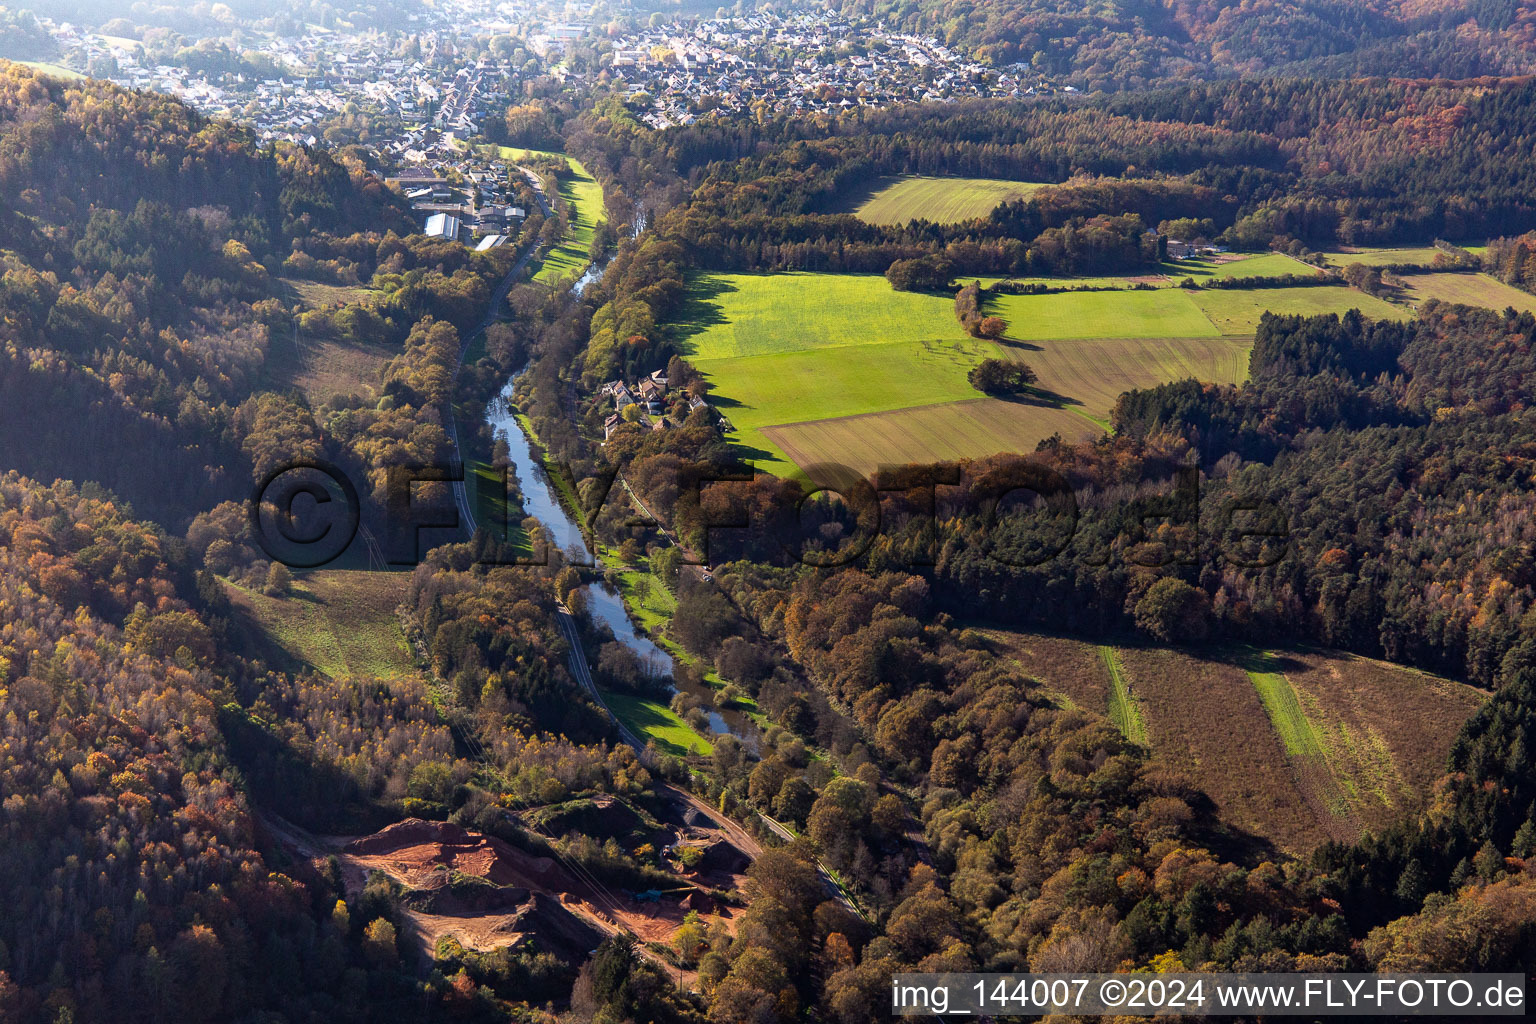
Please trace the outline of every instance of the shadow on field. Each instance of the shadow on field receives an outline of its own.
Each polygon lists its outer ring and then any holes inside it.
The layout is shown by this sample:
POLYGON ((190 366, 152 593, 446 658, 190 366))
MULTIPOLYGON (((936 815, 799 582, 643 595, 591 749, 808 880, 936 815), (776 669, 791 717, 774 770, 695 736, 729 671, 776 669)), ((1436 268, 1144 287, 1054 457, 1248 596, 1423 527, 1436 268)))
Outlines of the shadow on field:
POLYGON ((1006 338, 997 338, 994 342, 1001 347, 1012 350, 1029 351, 1044 351, 1043 346, 1035 343, 1016 339, 1006 338))
POLYGON ((1046 407, 1060 409, 1083 405, 1083 401, 1036 386, 1031 386, 1027 392, 1014 395, 991 395, 985 396, 1013 404, 1046 407))
POLYGON ((1283 673, 1302 671, 1307 667, 1303 662, 1283 652, 1272 652, 1250 647, 1246 647, 1224 652, 1225 659, 1220 658, 1216 660, 1229 660, 1245 671, 1257 673, 1283 673))
POLYGON ((721 296, 738 290, 735 286, 721 279, 702 276, 690 283, 679 308, 671 318, 670 332, 678 353, 685 356, 694 354, 693 346, 688 342, 692 337, 705 331, 711 327, 723 325, 729 322, 723 313, 722 306, 715 301, 721 296))
POLYGON ((890 175, 877 177, 849 185, 836 193, 823 203, 821 213, 852 213, 879 193, 891 185, 901 180, 901 175, 890 175))
POLYGON ((730 438, 731 444, 730 457, 738 461, 744 468, 751 460, 766 460, 776 458, 775 454, 767 450, 743 442, 734 436, 730 438))

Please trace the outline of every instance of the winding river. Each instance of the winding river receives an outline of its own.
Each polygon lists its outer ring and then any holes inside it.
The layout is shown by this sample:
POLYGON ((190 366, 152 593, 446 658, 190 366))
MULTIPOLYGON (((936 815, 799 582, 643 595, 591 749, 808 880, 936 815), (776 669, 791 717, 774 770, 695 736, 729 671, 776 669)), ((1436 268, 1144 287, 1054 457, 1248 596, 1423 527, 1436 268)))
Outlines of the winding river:
MULTIPOLYGON (((486 409, 486 418, 494 436, 506 440, 510 460, 524 496, 524 514, 537 520, 550 543, 566 554, 572 563, 592 565, 595 559, 579 526, 560 502, 535 449, 513 413, 514 377, 486 409)), ((679 690, 673 657, 634 625, 619 593, 605 581, 587 585, 584 592, 591 617, 607 625, 617 640, 628 646, 653 673, 667 677, 672 694, 679 690)), ((737 710, 721 711, 714 709, 713 692, 708 686, 682 683, 682 687, 701 701, 712 732, 734 735, 753 751, 758 747, 758 729, 752 720, 737 710)))

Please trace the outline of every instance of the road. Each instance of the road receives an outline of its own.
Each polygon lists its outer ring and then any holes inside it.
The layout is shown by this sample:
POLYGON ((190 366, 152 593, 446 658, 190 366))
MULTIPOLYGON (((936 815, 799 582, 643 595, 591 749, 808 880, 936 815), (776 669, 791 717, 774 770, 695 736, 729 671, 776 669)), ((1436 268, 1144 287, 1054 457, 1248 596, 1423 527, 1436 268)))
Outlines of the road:
POLYGON ((618 729, 621 739, 639 752, 644 750, 645 745, 612 711, 603 699, 595 684, 574 617, 564 602, 557 599, 557 618, 562 634, 570 645, 569 668, 578 682, 608 715, 618 729))
MULTIPOLYGON (((484 318, 478 328, 462 341, 454 371, 455 386, 466 353, 474 338, 498 320, 511 289, 532 260, 539 255, 540 247, 536 238, 501 280, 494 291, 484 318)), ((460 522, 472 538, 477 529, 476 519, 468 495, 466 471, 453 484, 454 499, 460 522)), ((519 168, 529 182, 546 218, 551 215, 551 209, 538 176, 525 168, 519 168)), ((463 453, 457 423, 450 403, 448 422, 450 439, 456 453, 463 453)))

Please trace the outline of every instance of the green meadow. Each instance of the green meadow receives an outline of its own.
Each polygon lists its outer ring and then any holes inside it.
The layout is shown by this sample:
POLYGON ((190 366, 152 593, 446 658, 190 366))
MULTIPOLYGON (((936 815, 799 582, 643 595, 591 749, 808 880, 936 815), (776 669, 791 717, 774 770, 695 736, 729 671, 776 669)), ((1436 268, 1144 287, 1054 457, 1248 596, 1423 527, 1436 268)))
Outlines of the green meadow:
POLYGON ((1224 289, 1191 293, 1197 306, 1221 334, 1253 334, 1264 311, 1309 316, 1330 313, 1342 314, 1356 308, 1369 317, 1379 319, 1405 319, 1409 312, 1371 295, 1340 285, 1330 286, 1244 290, 1224 289))
POLYGON ((1199 281, 1207 278, 1224 279, 1235 279, 1306 274, 1314 275, 1320 272, 1316 268, 1280 253, 1269 253, 1232 259, 1219 260, 1206 258, 1179 261, 1164 264, 1165 272, 1172 277, 1191 277, 1199 281))
POLYGON ((713 744, 697 732, 667 706, 658 700, 605 690, 602 695, 604 701, 618 718, 641 739, 652 740, 661 752, 674 755, 693 753, 708 755, 713 752, 713 744))
POLYGON ((562 242, 545 255, 534 274, 533 281, 552 285, 581 275, 590 262, 589 255, 596 225, 607 218, 601 187, 580 162, 567 157, 573 173, 559 179, 559 195, 562 200, 575 205, 576 214, 570 223, 570 229, 562 242))
POLYGON ((410 573, 327 569, 296 573, 290 594, 279 597, 269 596, 256 589, 224 583, 233 605, 251 617, 292 662, 294 667, 308 667, 337 679, 356 677, 399 678, 417 675, 410 649, 395 612, 409 585, 410 573))
POLYGON ((797 272, 780 274, 702 274, 694 278, 682 309, 673 324, 682 349, 692 361, 730 357, 767 355, 835 347, 930 341, 965 337, 955 317, 952 295, 894 291, 882 275, 846 275, 797 272))
POLYGON ((1431 273, 1404 276, 1403 280, 1409 300, 1418 306, 1432 297, 1448 302, 1481 306, 1500 311, 1511 306, 1519 311, 1536 312, 1536 296, 1511 286, 1483 273, 1431 273))
MULTIPOLYGON (((580 275, 590 262, 589 254, 596 225, 607 218, 602 188, 580 161, 560 152, 491 145, 478 145, 476 151, 514 164, 538 159, 565 160, 571 168, 571 174, 561 177, 558 184, 559 198, 576 206, 576 213, 566 237, 539 261, 532 280, 552 285, 580 275)), ((549 197, 552 206, 556 197, 549 197)))
POLYGON ((1184 289, 1158 289, 1149 290, 1047 293, 1042 295, 998 295, 989 302, 988 311, 1008 321, 1008 336, 1016 340, 1055 339, 1187 337, 1212 336, 1222 333, 1202 313, 1184 289))
POLYGON ((879 179, 853 195, 842 205, 864 221, 881 225, 903 225, 914 219, 923 219, 941 224, 956 223, 985 216, 1003 202, 1027 196, 1046 184, 996 179, 905 175, 879 179))
POLYGON ((1368 266, 1380 266, 1394 264, 1407 264, 1430 265, 1440 250, 1433 247, 1411 247, 1407 248, 1366 248, 1351 250, 1326 251, 1322 254, 1330 266, 1341 268, 1356 263, 1368 266))

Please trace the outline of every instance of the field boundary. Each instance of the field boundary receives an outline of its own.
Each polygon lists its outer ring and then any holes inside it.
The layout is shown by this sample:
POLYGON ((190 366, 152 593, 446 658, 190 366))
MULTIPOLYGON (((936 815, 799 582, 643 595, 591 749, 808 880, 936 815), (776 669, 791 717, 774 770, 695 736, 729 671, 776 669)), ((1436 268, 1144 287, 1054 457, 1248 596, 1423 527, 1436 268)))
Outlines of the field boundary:
POLYGON ((800 426, 807 424, 838 423, 885 416, 894 412, 908 412, 917 410, 964 406, 986 402, 989 397, 979 394, 974 398, 958 399, 941 402, 925 403, 918 405, 806 420, 789 421, 765 425, 756 429, 766 431, 782 427, 800 426))

